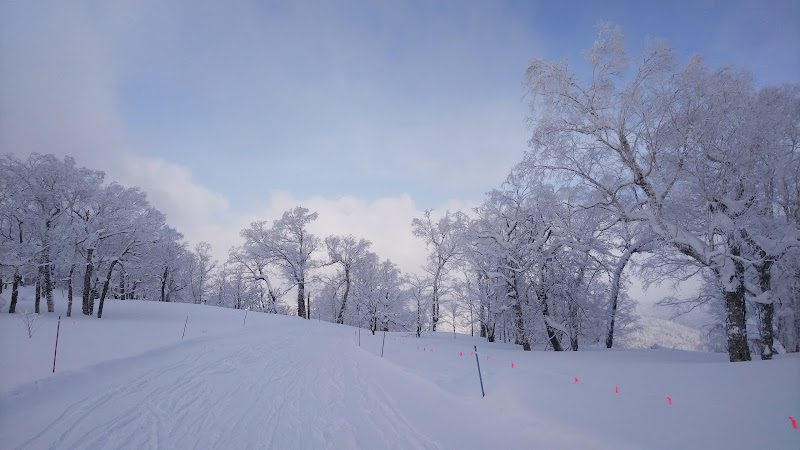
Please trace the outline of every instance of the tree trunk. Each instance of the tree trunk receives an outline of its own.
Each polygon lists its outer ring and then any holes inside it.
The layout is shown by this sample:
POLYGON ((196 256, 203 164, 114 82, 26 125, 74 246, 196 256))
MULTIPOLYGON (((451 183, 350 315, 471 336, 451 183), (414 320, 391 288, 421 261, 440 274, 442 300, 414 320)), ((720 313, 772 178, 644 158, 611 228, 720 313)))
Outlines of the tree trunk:
MULTIPOLYGON (((771 360, 773 356, 774 334, 773 324, 774 312, 774 303, 758 303, 760 315, 761 355, 761 360, 771 360)), ((772 263, 768 261, 762 264, 759 268, 760 288, 764 293, 771 292, 771 269, 772 263)))
POLYGON ((417 338, 420 338, 423 327, 422 299, 422 287, 418 288, 417 305, 417 313, 416 334, 417 338))
MULTIPOLYGON (((743 275, 744 275, 744 268, 742 263, 737 259, 732 258, 728 260, 733 263, 735 268, 735 272, 732 276, 739 280, 722 280, 724 284, 729 284, 736 283, 736 287, 733 291, 723 288, 724 293, 726 316, 726 330, 729 359, 731 362, 750 361, 751 357, 747 340, 745 290, 743 275)), ((735 257, 739 256, 739 252, 737 247, 731 248, 731 254, 735 257)))
MULTIPOLYGON (((487 337, 487 328, 488 314, 486 310, 486 306, 484 306, 484 302, 482 302, 480 307, 479 316, 479 322, 480 320, 479 328, 480 330, 479 335, 482 339, 487 337)), ((488 295, 485 300, 488 302, 488 295)))
POLYGON ((164 302, 167 301, 166 296, 166 291, 167 281, 169 273, 169 268, 170 267, 166 266, 163 273, 161 280, 161 294, 160 301, 164 302))
POLYGON ((579 339, 580 329, 578 321, 578 310, 573 299, 570 299, 570 302, 568 306, 568 311, 570 319, 570 327, 571 331, 570 336, 570 345, 572 351, 578 351, 579 343, 579 339))
POLYGON ((242 300, 241 291, 242 283, 242 279, 240 275, 237 275, 237 288, 236 299, 237 309, 242 309, 242 300))
POLYGON ((530 351, 531 347, 525 332, 524 321, 521 305, 516 284, 516 276, 511 276, 513 285, 509 286, 508 295, 512 302, 512 308, 514 316, 514 335, 515 344, 522 345, 524 351, 530 351))
POLYGON ((563 350, 557 336, 557 330, 548 323, 550 318, 547 298, 547 294, 541 291, 540 297, 542 312, 545 324, 548 340, 555 351, 561 351, 563 350))
POLYGON ((44 274, 44 278, 45 294, 47 305, 47 311, 51 313, 54 312, 53 289, 51 278, 51 268, 49 262, 43 267, 44 274))
POLYGON ((773 330, 774 304, 771 303, 767 304, 759 303, 759 307, 761 318, 761 360, 771 360, 773 356, 774 335, 773 330))
POLYGON ((277 298, 272 290, 268 290, 268 296, 269 300, 268 311, 270 313, 277 314, 277 298))
POLYGON ((84 275, 82 302, 82 311, 84 315, 91 315, 92 313, 90 307, 90 297, 92 294, 91 284, 92 274, 94 267, 92 260, 93 250, 95 249, 89 248, 87 250, 86 265, 84 275))
POLYGON ((307 320, 310 320, 311 318, 311 293, 308 293, 307 297, 306 316, 307 320))
POLYGON ((745 306, 744 289, 740 288, 733 292, 724 292, 727 321, 726 325, 727 343, 729 354, 730 362, 747 361, 751 360, 747 339, 745 315, 745 306))
POLYGON ((432 297, 432 331, 435 332, 437 324, 439 320, 439 286, 441 269, 437 268, 433 282, 432 297))
POLYGON ((298 310, 298 316, 304 319, 305 315, 305 291, 304 280, 302 279, 298 281, 298 292, 297 296, 298 310))
POLYGON ((13 278, 12 289, 11 300, 9 308, 9 314, 15 313, 17 302, 18 302, 19 286, 21 278, 16 272, 13 278))
POLYGON ((127 295, 126 299, 131 300, 135 299, 136 295, 137 289, 140 283, 141 282, 137 280, 132 282, 130 287, 130 291, 127 294, 127 295))
POLYGON ((342 303, 338 314, 337 321, 338 324, 343 324, 343 317, 345 309, 349 294, 351 283, 349 270, 345 270, 345 290, 343 296, 342 303))
POLYGON ((613 344, 613 339, 615 328, 616 317, 617 313, 621 279, 624 269, 635 250, 629 248, 622 256, 614 272, 613 277, 610 296, 611 304, 611 315, 608 333, 606 339, 606 348, 612 348, 613 344))
POLYGON ((793 312, 788 320, 790 321, 794 345, 789 346, 794 349, 794 352, 800 352, 800 268, 795 273, 795 283, 794 294, 791 298, 791 303, 793 312))
MULTIPOLYGON (((474 337, 474 326, 473 307, 474 303, 470 303, 470 325, 471 329, 470 331, 472 336, 474 337)), ((473 300, 470 301, 474 301, 474 298, 473 300)))
POLYGON ((117 290, 118 291, 114 293, 113 297, 117 299, 125 299, 125 278, 122 273, 121 275, 120 273, 119 280, 119 285, 117 290))
POLYGON ((41 289, 41 268, 40 266, 37 276, 35 286, 35 313, 38 314, 40 313, 41 289))
POLYGON ((66 312, 67 317, 71 317, 71 314, 73 302, 73 275, 75 267, 75 264, 72 264, 69 271, 68 280, 68 303, 67 314, 66 312))
POLYGON ((95 300, 99 297, 98 291, 97 291, 99 279, 96 276, 92 284, 91 293, 89 304, 89 315, 93 315, 94 313, 95 300))
POLYGON ((112 277, 113 269, 116 264, 116 260, 110 264, 104 284, 100 298, 98 310, 97 318, 101 318, 102 316, 104 301, 107 295, 111 278, 112 277))

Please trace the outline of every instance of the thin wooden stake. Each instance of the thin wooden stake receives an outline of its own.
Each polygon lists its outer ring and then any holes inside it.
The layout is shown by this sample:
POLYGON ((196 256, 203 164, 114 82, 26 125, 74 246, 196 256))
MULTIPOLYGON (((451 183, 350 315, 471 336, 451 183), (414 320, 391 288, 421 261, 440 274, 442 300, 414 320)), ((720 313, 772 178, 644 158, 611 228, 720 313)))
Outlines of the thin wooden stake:
POLYGON ((182 339, 183 340, 185 336, 185 333, 188 322, 188 315, 187 315, 183 332, 182 339))
POLYGON ((61 316, 58 316, 57 334, 56 337, 54 354, 53 373, 55 373, 56 365, 57 350, 59 334, 60 330, 60 322, 61 316))

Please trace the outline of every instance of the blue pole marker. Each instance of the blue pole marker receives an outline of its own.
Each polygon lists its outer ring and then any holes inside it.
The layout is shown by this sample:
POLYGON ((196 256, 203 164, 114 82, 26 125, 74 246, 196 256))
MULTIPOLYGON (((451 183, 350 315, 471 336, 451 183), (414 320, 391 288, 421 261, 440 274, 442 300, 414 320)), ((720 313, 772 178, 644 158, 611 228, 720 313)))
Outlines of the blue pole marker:
POLYGON ((482 398, 485 397, 485 393, 483 384, 478 353, 477 348, 478 347, 474 346, 475 355, 479 377, 482 395, 482 398))

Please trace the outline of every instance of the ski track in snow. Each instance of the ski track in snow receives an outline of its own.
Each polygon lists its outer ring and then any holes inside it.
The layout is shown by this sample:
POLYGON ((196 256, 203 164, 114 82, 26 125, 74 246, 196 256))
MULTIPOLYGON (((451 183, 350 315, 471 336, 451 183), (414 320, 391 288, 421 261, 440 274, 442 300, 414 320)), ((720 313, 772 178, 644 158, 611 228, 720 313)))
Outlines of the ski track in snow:
POLYGON ((408 416, 417 412, 398 404, 371 372, 362 370, 361 364, 374 362, 371 356, 355 347, 351 339, 328 340, 326 352, 319 352, 320 337, 313 334, 260 342, 250 332, 241 336, 194 343, 132 358, 135 362, 120 360, 112 363, 125 370, 103 370, 66 375, 57 386, 43 386, 57 396, 65 397, 63 410, 53 420, 39 421, 28 440, 13 443, 15 424, 31 427, 29 417, 41 417, 38 412, 13 413, 31 405, 27 396, 40 390, 22 391, 3 400, 9 410, 1 414, 3 441, 18 448, 228 448, 233 441, 247 448, 411 448, 440 449, 449 447, 422 433, 408 416), (112 377, 111 387, 105 390, 99 377, 112 377))
MULTIPOLYGON (((118 387, 72 402, 55 420, 41 424, 41 431, 29 440, 18 444, 16 448, 227 448, 232 441, 251 448, 365 448, 377 445, 383 448, 445 448, 419 433, 375 380, 364 377, 358 366, 343 362, 334 344, 323 360, 304 358, 304 347, 318 345, 319 341, 301 337, 261 343, 235 338, 221 339, 210 344, 174 350, 176 360, 161 367, 143 367, 119 380, 118 387), (324 427, 316 426, 327 419, 336 422, 324 427), (347 387, 353 383, 362 387, 356 391, 347 387), (363 441, 366 434, 371 442, 363 441)), ((337 347, 353 352, 352 343, 343 338, 337 347)), ((88 376, 83 382, 90 384, 93 376, 88 376)))
POLYGON ((796 413, 798 358, 789 357, 770 362, 729 365, 721 355, 673 351, 587 351, 578 353, 522 352, 507 344, 479 344, 487 398, 480 398, 472 349, 478 338, 438 334, 416 339, 413 335, 389 334, 386 358, 381 358, 382 336, 365 333, 360 342, 351 327, 269 315, 253 315, 245 328, 239 311, 127 301, 116 305, 119 316, 98 321, 80 318, 62 331, 64 361, 53 375, 47 366, 52 363, 51 336, 37 335, 38 340, 15 340, 21 331, 10 327, 13 317, 3 324, 7 356, 0 376, 13 375, 0 395, 0 449, 138 448, 203 449, 273 448, 278 449, 463 449, 506 448, 516 449, 743 448, 797 448, 799 434, 790 428, 786 416, 796 413), (187 312, 193 313, 187 338, 179 341, 187 312), (665 395, 675 397, 675 406, 666 406, 665 395), (748 423, 749 427, 730 427, 736 423, 748 423))

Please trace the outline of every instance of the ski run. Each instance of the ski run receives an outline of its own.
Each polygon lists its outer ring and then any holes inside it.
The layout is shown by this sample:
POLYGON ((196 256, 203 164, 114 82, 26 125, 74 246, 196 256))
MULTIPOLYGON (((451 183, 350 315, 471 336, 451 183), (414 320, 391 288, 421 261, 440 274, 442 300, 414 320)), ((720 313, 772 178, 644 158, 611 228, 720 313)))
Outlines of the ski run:
MULTIPOLYGON (((800 361, 796 354, 782 355, 771 361, 730 364, 725 354, 667 350, 590 350, 579 352, 523 352, 519 347, 451 333, 424 334, 419 340, 411 333, 379 333, 300 318, 188 304, 111 300, 103 320, 83 316, 65 317, 63 309, 37 318, 37 329, 30 340, 20 318, 0 314, 0 444, 9 449, 86 448, 463 449, 614 449, 735 448, 800 449, 800 431, 792 429, 788 416, 800 417, 800 361), (478 348, 486 396, 482 399, 473 346, 478 348), (58 314, 62 314, 55 374, 52 368, 58 314)), ((21 310, 32 307, 29 299, 21 301, 21 310)))

